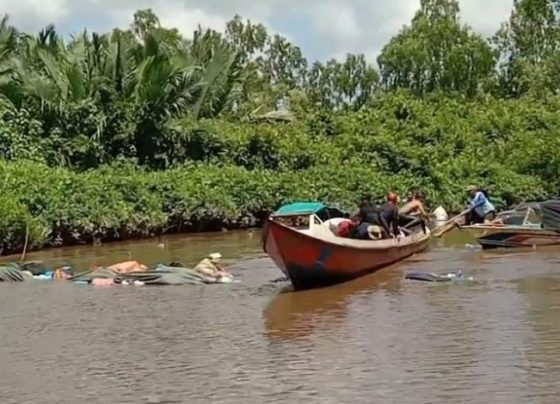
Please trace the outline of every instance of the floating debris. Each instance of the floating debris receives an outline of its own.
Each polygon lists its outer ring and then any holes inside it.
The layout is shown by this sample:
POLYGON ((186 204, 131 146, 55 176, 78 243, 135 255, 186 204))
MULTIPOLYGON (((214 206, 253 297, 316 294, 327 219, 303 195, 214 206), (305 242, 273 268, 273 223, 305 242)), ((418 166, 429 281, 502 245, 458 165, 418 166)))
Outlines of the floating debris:
POLYGON ((226 283, 238 283, 242 282, 218 264, 221 254, 215 252, 206 258, 193 269, 184 266, 179 262, 173 262, 168 266, 161 264, 152 269, 136 261, 132 260, 115 264, 107 267, 95 266, 90 270, 83 272, 75 273, 70 266, 63 266, 56 268, 51 268, 38 261, 33 261, 20 265, 15 263, 0 265, 0 282, 20 282, 36 280, 44 281, 55 280, 66 280, 76 284, 87 284, 99 287, 109 287, 115 285, 129 286, 160 285, 183 285, 192 284, 196 285, 226 283))
POLYGON ((464 276, 463 271, 459 271, 455 273, 440 274, 425 272, 411 272, 406 274, 405 279, 421 281, 430 282, 451 282, 470 281, 474 281, 474 278, 469 276, 464 276))

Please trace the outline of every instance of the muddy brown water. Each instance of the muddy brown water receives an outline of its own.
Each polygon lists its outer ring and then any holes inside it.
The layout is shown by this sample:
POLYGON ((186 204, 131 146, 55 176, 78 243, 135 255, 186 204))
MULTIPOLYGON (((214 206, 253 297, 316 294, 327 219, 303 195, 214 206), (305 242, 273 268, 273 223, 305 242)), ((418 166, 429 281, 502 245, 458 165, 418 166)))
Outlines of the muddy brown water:
POLYGON ((453 235, 426 252, 376 274, 330 288, 298 293, 284 292, 285 284, 271 282, 281 275, 268 258, 261 253, 258 234, 238 233, 169 238, 162 247, 155 240, 46 251, 28 256, 56 264, 65 263, 86 267, 93 263, 106 264, 131 257, 151 265, 177 259, 191 266, 209 252, 220 251, 242 283, 206 286, 96 288, 62 282, 36 282, 0 285, 0 403, 13 403, 435 403, 560 403, 560 249, 550 249, 487 253, 466 247, 462 235, 453 235), (411 270, 444 272, 460 270, 477 279, 473 284, 437 284, 404 280, 404 274, 411 270))

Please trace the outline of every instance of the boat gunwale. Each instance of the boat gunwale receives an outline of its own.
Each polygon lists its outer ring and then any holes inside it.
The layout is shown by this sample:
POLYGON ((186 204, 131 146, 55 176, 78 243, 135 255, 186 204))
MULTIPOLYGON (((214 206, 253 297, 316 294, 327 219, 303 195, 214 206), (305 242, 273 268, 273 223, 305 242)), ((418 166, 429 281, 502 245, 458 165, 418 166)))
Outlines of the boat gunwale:
POLYGON ((372 240, 365 240, 349 239, 336 236, 333 233, 332 237, 327 238, 317 234, 312 234, 310 229, 300 230, 274 220, 272 217, 267 220, 276 225, 288 230, 293 233, 303 236, 312 240, 318 241, 338 248, 345 248, 353 250, 368 251, 380 251, 398 249, 419 244, 424 242, 428 242, 431 236, 429 232, 425 234, 416 233, 403 237, 399 242, 392 239, 372 240))
POLYGON ((471 225, 469 226, 460 226, 460 230, 472 230, 480 232, 483 231, 492 231, 496 233, 514 232, 519 233, 549 234, 552 235, 560 235, 560 230, 556 230, 544 229, 539 227, 523 225, 506 225, 502 226, 496 225, 471 225))

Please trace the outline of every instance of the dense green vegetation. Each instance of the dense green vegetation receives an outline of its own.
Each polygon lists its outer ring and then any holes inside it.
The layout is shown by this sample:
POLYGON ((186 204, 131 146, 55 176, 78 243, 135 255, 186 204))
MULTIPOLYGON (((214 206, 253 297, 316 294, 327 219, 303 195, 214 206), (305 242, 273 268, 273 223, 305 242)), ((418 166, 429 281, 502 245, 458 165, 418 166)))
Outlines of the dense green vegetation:
POLYGON ((379 70, 368 63, 363 55, 348 55, 345 60, 309 63, 299 48, 281 36, 269 34, 263 26, 235 17, 223 33, 198 29, 188 41, 175 30, 163 28, 151 10, 137 11, 130 29, 103 34, 83 33, 63 42, 52 26, 35 35, 21 33, 5 18, 0 25, 0 179, 4 180, 0 200, 0 234, 4 253, 22 248, 27 227, 34 247, 156 235, 168 232, 206 230, 253 225, 281 203, 299 199, 320 199, 352 209, 364 191, 380 196, 393 189, 404 194, 414 187, 424 190, 430 204, 457 211, 464 206, 466 184, 484 184, 500 207, 524 200, 557 196, 560 181, 560 27, 556 0, 521 0, 516 2, 510 18, 492 38, 485 39, 460 22, 458 2, 451 0, 424 0, 411 23, 392 38, 378 57, 379 70))

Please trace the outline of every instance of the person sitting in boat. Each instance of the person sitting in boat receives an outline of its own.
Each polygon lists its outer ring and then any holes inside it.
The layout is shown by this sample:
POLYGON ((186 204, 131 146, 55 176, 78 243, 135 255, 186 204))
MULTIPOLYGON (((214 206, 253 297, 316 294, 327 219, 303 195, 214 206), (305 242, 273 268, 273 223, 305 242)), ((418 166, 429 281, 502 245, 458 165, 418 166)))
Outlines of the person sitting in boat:
POLYGON ((426 232, 426 227, 425 220, 429 220, 429 216, 426 211, 423 204, 423 194, 419 191, 413 191, 407 202, 399 210, 399 225, 404 226, 411 225, 414 221, 421 226, 425 234, 426 232))
POLYGON ((375 206, 371 200, 371 196, 368 195, 362 199, 358 216, 360 221, 356 234, 358 239, 378 239, 391 237, 395 238, 399 236, 400 232, 398 228, 398 210, 397 206, 398 200, 398 194, 391 192, 387 198, 387 202, 380 207, 375 206))
POLYGON ((345 217, 341 218, 333 218, 326 221, 325 224, 327 224, 329 228, 336 236, 344 238, 353 238, 353 237, 360 222, 358 216, 349 218, 345 217))
POLYGON ((379 211, 377 207, 373 204, 371 195, 365 195, 362 200, 359 206, 359 211, 355 221, 357 222, 357 226, 355 234, 356 238, 361 239, 371 239, 372 227, 380 225, 379 220, 379 211))
POLYGON ((369 194, 362 196, 362 200, 359 206, 359 211, 358 215, 361 221, 364 222, 374 220, 377 214, 377 210, 375 206, 372 201, 372 196, 369 194))
POLYGON ((387 201, 381 206, 378 213, 378 217, 379 223, 387 235, 396 239, 401 237, 401 235, 398 224, 399 218, 399 210, 397 205, 399 200, 399 198, 397 194, 393 192, 390 192, 387 197, 387 201))
POLYGON ((467 188, 470 197, 468 201, 467 208, 469 211, 465 217, 465 224, 467 225, 487 223, 493 222, 496 218, 496 210, 493 204, 488 199, 486 194, 477 186, 472 185, 467 188))
POLYGON ((195 266, 194 270, 201 274, 214 280, 218 280, 221 278, 231 278, 233 277, 230 273, 226 271, 224 267, 220 265, 221 260, 222 256, 219 252, 210 254, 195 266))

